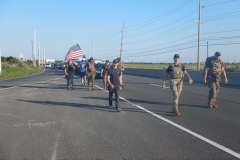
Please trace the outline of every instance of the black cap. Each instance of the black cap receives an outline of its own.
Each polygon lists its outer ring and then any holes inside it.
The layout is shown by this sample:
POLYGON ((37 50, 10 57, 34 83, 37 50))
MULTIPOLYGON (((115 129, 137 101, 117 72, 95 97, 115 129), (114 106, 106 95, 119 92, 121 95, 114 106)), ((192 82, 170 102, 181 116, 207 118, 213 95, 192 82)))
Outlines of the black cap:
POLYGON ((215 52, 215 56, 221 56, 221 53, 219 52, 215 52))
POLYGON ((180 57, 179 54, 175 54, 174 57, 175 58, 179 58, 180 57))
POLYGON ((93 60, 92 56, 89 60, 93 60))
POLYGON ((118 61, 119 60, 115 59, 114 58, 113 63, 118 63, 118 61))
POLYGON ((106 62, 109 62, 109 60, 106 60, 106 62))
POLYGON ((121 59, 122 58, 118 57, 117 60, 120 61, 121 59))

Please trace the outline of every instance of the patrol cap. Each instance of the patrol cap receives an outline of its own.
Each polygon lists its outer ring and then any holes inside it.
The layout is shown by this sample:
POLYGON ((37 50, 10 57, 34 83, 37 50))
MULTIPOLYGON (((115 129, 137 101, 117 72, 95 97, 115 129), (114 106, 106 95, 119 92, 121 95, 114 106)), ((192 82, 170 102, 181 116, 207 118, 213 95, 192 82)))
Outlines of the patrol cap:
POLYGON ((93 60, 92 56, 89 60, 93 60))
POLYGON ((119 60, 115 59, 114 58, 113 63, 118 63, 118 61, 119 60))
POLYGON ((109 62, 109 60, 106 60, 106 62, 109 62))
POLYGON ((180 58, 179 54, 175 54, 174 57, 175 58, 180 58))
POLYGON ((217 51, 216 53, 215 51, 215 56, 221 56, 221 53, 217 51))
POLYGON ((121 59, 122 58, 118 57, 117 60, 120 61, 121 59))

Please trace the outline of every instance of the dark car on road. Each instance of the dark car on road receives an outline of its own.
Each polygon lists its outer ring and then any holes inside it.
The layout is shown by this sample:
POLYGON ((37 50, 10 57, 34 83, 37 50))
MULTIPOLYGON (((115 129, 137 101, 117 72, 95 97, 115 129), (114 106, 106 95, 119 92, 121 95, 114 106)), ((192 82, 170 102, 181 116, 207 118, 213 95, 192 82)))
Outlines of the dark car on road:
POLYGON ((106 63, 97 63, 95 64, 96 72, 96 77, 94 78, 103 78, 101 76, 101 72, 102 68, 105 64, 106 63))

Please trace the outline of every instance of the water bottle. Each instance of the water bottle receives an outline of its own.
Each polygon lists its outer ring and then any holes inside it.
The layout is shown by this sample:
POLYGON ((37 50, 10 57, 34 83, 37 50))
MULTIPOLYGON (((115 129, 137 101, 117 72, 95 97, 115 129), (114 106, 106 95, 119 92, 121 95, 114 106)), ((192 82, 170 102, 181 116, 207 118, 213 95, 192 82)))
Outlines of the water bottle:
POLYGON ((189 81, 189 84, 192 84, 193 82, 193 80, 191 78, 189 81))

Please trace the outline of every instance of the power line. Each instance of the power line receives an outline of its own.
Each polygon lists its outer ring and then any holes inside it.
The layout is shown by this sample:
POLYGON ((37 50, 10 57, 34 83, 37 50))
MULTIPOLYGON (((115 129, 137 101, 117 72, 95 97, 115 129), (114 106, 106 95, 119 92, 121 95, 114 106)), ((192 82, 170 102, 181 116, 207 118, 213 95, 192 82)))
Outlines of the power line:
POLYGON ((136 43, 140 44, 141 43, 147 43, 152 42, 157 40, 162 39, 166 37, 169 37, 175 35, 179 33, 181 33, 190 29, 197 26, 195 25, 197 24, 192 24, 192 25, 185 27, 187 28, 182 28, 182 29, 169 33, 163 32, 166 34, 164 34, 159 37, 153 38, 152 37, 145 39, 140 40, 138 41, 134 41, 130 43, 125 42, 127 43, 126 44, 136 43), (149 39, 151 38, 152 38, 153 39, 149 39))
POLYGON ((220 5, 231 2, 235 1, 237 0, 228 0, 230 1, 226 1, 214 4, 203 6, 203 8, 210 7, 218 5, 220 5))
MULTIPOLYGON (((143 51, 144 49, 144 52, 149 52, 162 50, 166 49, 171 48, 182 46, 190 44, 197 42, 197 40, 194 40, 190 41, 184 42, 177 44, 173 45, 164 47, 163 48, 159 48, 151 49, 152 48, 162 46, 160 45, 151 47, 147 47, 139 49, 135 49, 137 50, 141 50, 143 51), (146 50, 149 49, 151 50, 146 50)), ((228 39, 226 40, 232 39, 236 39, 240 38, 240 36, 231 36, 227 37, 215 37, 205 38, 200 41, 211 40, 223 40, 228 39)), ((129 55, 138 55, 143 52, 136 52, 129 55)), ((172 42, 168 42, 167 44, 172 44, 172 42)), ((129 51, 135 51, 133 50, 126 50, 129 51)), ((164 45, 163 43, 162 45, 164 45)))
MULTIPOLYGON (((169 13, 162 17, 161 17, 154 21, 148 23, 140 27, 132 29, 125 31, 127 32, 139 29, 140 28, 144 27, 153 23, 168 16, 173 13, 182 8, 191 2, 192 0, 186 3, 187 4, 183 4, 183 5, 169 13)), ((185 3, 187 1, 183 2, 185 3)))

